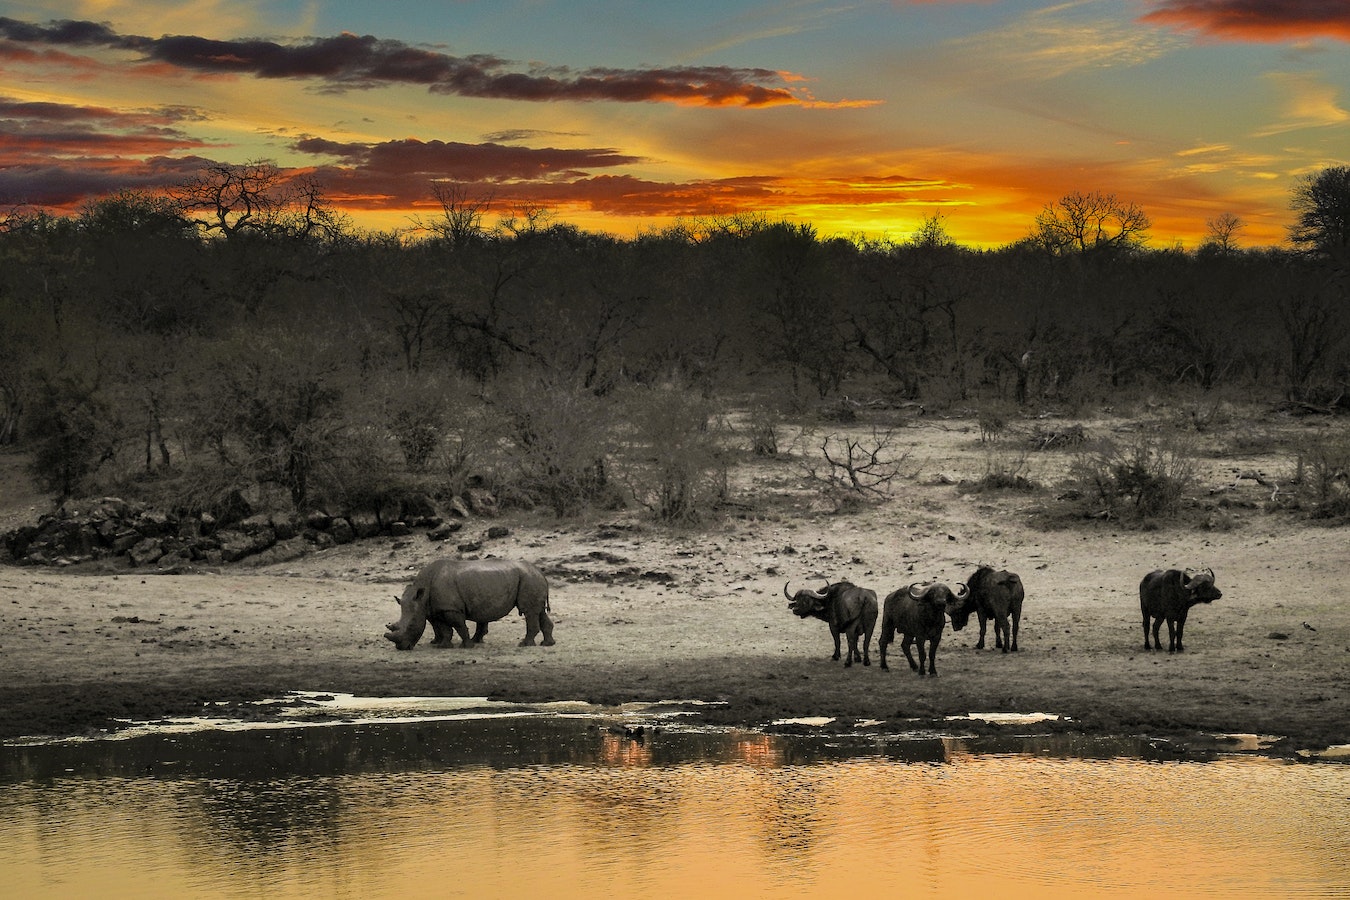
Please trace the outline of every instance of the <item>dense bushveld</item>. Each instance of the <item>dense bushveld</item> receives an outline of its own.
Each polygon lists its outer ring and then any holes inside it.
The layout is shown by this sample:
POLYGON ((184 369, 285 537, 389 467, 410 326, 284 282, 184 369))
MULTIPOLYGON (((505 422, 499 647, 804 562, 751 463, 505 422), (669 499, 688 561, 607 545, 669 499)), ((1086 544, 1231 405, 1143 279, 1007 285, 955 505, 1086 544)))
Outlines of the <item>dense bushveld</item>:
MULTIPOLYGON (((945 239, 936 219, 917 241, 899 244, 819 238, 809 226, 736 216, 623 240, 527 217, 487 230, 464 208, 446 204, 444 221, 416 241, 326 227, 203 234, 198 224, 141 198, 123 195, 74 217, 12 216, 0 233, 0 441, 24 451, 41 486, 57 498, 115 495, 178 511, 220 517, 265 509, 379 513, 415 494, 447 499, 481 487, 503 505, 550 508, 561 516, 596 507, 636 506, 665 521, 693 521, 736 496, 726 477, 729 453, 774 455, 786 420, 846 423, 866 408, 913 416, 953 410, 976 416, 992 447, 1009 422, 1042 414, 1140 410, 1161 396, 1190 417, 1138 440, 1080 446, 1076 475, 1085 510, 1148 517, 1174 508, 1192 452, 1183 443, 1235 397, 1327 416, 1346 408, 1350 373, 1345 268, 1323 255, 1212 244, 1195 252, 1108 246, 1071 253, 1032 240, 992 252, 962 248, 945 239)), ((882 489, 896 467, 883 430, 816 435, 806 474, 845 497, 882 489)), ((1344 515, 1345 440, 1290 448, 1323 495, 1303 498, 1318 515, 1344 515)), ((991 456, 988 487, 1019 487, 1016 455, 991 456)))

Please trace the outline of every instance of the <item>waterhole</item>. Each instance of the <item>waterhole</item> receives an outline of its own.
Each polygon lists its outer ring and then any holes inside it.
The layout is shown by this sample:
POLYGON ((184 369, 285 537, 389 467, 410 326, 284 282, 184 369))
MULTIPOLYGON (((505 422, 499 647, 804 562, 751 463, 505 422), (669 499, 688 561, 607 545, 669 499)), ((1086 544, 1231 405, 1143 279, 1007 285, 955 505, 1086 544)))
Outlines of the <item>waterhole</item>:
POLYGON ((677 717, 642 720, 555 710, 532 714, 345 721, 318 727, 156 727, 119 739, 0 747, 0 881, 7 896, 30 898, 331 897, 702 897, 1350 897, 1350 765, 1327 762, 1296 762, 1247 753, 1237 741, 1197 755, 1144 737, 990 734, 817 733, 803 725, 796 734, 696 728, 677 717))

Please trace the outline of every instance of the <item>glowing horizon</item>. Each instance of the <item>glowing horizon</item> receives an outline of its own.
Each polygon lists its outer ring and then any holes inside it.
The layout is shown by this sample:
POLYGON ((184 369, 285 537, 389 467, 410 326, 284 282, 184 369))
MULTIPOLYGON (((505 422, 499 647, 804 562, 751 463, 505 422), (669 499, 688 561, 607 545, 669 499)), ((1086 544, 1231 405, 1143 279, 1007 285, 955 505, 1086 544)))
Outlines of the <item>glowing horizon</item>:
POLYGON ((69 211, 116 190, 157 190, 178 182, 206 163, 272 160, 284 169, 311 171, 358 228, 405 228, 435 210, 432 182, 455 180, 505 213, 520 205, 549 207, 557 221, 626 237, 702 217, 749 214, 811 223, 820 235, 903 239, 937 211, 954 240, 975 247, 1003 246, 1027 235, 1038 211, 1072 191, 1111 193, 1149 214, 1151 247, 1198 246, 1220 214, 1237 215, 1242 246, 1281 245, 1292 219, 1288 198, 1299 176, 1350 160, 1350 7, 1318 0, 1070 0, 896 0, 841 7, 811 1, 790 6, 700 2, 636 12, 631 5, 542 3, 432 4, 412 10, 337 0, 268 3, 0 0, 0 203, 69 211))

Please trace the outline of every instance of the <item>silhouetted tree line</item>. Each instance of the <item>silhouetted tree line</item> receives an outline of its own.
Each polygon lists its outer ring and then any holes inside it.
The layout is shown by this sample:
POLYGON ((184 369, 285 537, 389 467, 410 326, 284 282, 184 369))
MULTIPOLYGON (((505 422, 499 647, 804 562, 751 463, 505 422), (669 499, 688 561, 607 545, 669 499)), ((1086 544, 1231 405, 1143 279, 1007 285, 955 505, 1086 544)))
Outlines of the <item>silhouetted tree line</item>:
POLYGON ((753 216, 710 217, 628 239, 581 231, 536 208, 510 209, 489 226, 491 199, 438 185, 439 212, 408 234, 359 232, 335 212, 316 183, 286 180, 274 166, 215 167, 167 195, 120 192, 67 217, 17 208, 0 220, 0 441, 32 450, 36 476, 62 497, 110 487, 165 497, 181 508, 206 510, 243 491, 271 491, 300 511, 317 504, 375 507, 414 481, 433 479, 458 487, 487 477, 501 493, 566 512, 583 503, 638 501, 666 518, 689 517, 725 490, 716 473, 729 401, 798 405, 863 394, 939 406, 997 399, 1031 409, 1075 409, 1181 385, 1204 391, 1230 389, 1327 410, 1346 406, 1350 353, 1346 335, 1350 169, 1328 169, 1295 188, 1292 249, 1241 250, 1232 239, 1240 223, 1229 215, 1210 222, 1211 240, 1194 252, 1145 249, 1148 216, 1106 194, 1072 194, 1045 208, 1024 240, 994 251, 959 247, 935 215, 906 243, 821 238, 811 226, 753 216))

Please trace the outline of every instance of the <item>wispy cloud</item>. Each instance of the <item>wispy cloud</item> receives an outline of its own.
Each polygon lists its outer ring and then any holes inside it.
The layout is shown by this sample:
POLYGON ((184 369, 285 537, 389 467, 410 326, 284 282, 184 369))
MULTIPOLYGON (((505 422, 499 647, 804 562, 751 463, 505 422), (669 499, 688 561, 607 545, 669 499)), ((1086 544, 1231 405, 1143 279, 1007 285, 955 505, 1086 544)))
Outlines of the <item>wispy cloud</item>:
POLYGON ((1279 121, 1257 131, 1254 136, 1265 137, 1303 129, 1342 125, 1350 121, 1350 113, 1338 103, 1339 88, 1320 81, 1311 75, 1294 73, 1269 73, 1265 77, 1278 85, 1286 97, 1284 115, 1279 121))
POLYGON ((1043 80, 1061 77, 1080 70, 1139 65, 1164 54, 1173 46, 1168 39, 1105 15, 1097 18, 1089 14, 1100 5, 1092 0, 1077 0, 1034 11, 1001 27, 953 42, 951 46, 968 59, 979 60, 978 69, 986 75, 992 74, 1000 81, 1013 77, 1043 80))
POLYGON ((1350 4, 1342 0, 1162 0, 1153 4, 1156 8, 1140 17, 1139 21, 1180 31, 1197 32, 1206 37, 1220 41, 1271 42, 1302 41, 1321 37, 1350 42, 1350 4))
MULTIPOLYGON (((835 103, 816 99, 802 87, 800 75, 764 68, 720 66, 682 66, 637 68, 517 66, 514 62, 488 53, 460 57, 399 41, 346 33, 290 43, 259 39, 218 40, 184 34, 155 38, 120 33, 100 22, 67 20, 38 25, 0 17, 0 37, 14 44, 84 50, 115 50, 135 55, 137 63, 208 75, 245 75, 267 79, 313 80, 332 92, 403 84, 425 86, 431 93, 524 101, 582 101, 655 102, 717 107, 829 106, 835 103)), ((857 101, 840 101, 838 105, 858 105, 857 101)))

